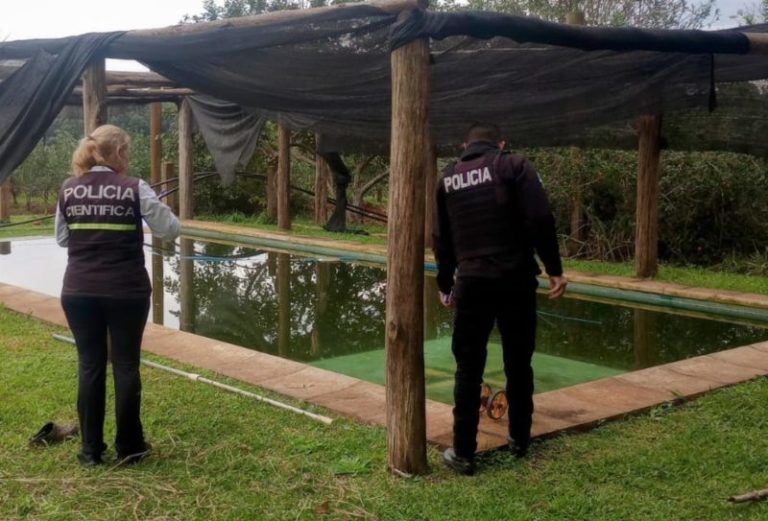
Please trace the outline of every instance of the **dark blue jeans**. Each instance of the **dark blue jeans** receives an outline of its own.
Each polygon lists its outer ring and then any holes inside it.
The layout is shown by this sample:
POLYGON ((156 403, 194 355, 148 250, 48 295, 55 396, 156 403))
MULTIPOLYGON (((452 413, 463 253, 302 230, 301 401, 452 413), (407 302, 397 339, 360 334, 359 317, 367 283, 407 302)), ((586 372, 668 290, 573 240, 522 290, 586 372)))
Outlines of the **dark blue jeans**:
POLYGON ((529 441, 533 410, 533 374, 531 360, 535 347, 536 325, 536 290, 538 283, 534 276, 510 276, 503 278, 458 278, 454 292, 456 307, 452 348, 457 365, 454 390, 454 449, 459 456, 472 457, 476 451, 481 387, 487 356, 487 345, 490 333, 496 323, 501 336, 508 403, 509 434, 518 444, 527 446, 529 441))
POLYGON ((77 345, 79 365, 79 376, 77 405, 82 437, 82 453, 99 457, 106 448, 103 439, 105 404, 107 352, 107 335, 111 337, 111 352, 115 392, 116 432, 115 449, 119 455, 133 454, 146 448, 140 419, 141 383, 139 370, 141 341, 149 310, 149 297, 128 299, 70 296, 62 296, 62 306, 77 345))

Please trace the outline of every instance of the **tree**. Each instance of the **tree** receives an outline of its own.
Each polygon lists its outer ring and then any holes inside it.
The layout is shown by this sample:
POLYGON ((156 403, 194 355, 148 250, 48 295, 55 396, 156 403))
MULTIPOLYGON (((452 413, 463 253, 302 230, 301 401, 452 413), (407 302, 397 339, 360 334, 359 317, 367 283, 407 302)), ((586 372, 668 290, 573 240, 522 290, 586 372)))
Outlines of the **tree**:
POLYGON ((185 15, 181 23, 194 23, 261 14, 266 12, 314 7, 320 7, 341 2, 322 0, 224 0, 221 4, 215 0, 203 0, 203 13, 192 15, 185 15))
POLYGON ((743 8, 738 10, 735 18, 739 21, 741 25, 751 25, 768 21, 768 0, 762 0, 759 2, 753 3, 749 5, 745 5, 743 8))
POLYGON ((664 28, 695 29, 707 26, 717 19, 719 12, 715 5, 716 0, 468 0, 467 4, 460 4, 458 0, 439 0, 436 8, 449 10, 470 9, 501 12, 511 14, 535 17, 551 21, 563 22, 567 13, 582 10, 589 25, 602 26, 631 26, 651 28, 664 28))

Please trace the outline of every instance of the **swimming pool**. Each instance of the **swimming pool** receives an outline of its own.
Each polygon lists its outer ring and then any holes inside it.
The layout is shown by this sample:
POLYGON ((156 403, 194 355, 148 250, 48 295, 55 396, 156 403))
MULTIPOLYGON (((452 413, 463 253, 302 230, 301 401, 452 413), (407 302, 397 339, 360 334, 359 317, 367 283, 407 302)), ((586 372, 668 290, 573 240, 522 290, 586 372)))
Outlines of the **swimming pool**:
MULTIPOLYGON (((311 257, 244 246, 188 240, 145 247, 147 263, 155 288, 162 286, 163 292, 157 292, 151 319, 159 323, 378 383, 384 384, 384 332, 386 273, 380 266, 328 257, 311 257)), ((538 347, 534 360, 537 393, 630 371, 768 339, 766 324, 736 324, 719 317, 704 318, 652 307, 633 307, 623 302, 597 302, 570 298, 552 302, 543 297, 539 301, 539 324, 538 347)), ((0 256, 0 281, 58 296, 67 255, 51 238, 12 241, 9 254, 0 256)), ((450 351, 451 313, 438 304, 434 277, 428 274, 425 280, 425 356, 427 397, 450 404, 452 398, 453 359, 450 351)), ((492 337, 485 378, 494 388, 504 385, 498 337, 492 337)))

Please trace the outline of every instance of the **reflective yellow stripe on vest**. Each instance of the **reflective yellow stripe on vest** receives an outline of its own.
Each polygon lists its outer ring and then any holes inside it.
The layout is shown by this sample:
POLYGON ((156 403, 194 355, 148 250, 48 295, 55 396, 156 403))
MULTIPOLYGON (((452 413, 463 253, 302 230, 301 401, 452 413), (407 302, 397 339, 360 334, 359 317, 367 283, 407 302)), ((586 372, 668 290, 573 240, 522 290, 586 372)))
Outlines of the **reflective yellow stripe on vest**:
POLYGON ((103 223, 73 223, 68 225, 70 230, 97 230, 120 231, 137 231, 137 224, 125 224, 103 223))

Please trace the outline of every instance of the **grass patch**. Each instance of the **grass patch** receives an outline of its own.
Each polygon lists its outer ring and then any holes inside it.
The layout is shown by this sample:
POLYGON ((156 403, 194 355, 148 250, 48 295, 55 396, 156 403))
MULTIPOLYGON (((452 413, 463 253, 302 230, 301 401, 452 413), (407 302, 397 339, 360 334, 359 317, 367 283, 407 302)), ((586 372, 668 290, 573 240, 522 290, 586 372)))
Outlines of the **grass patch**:
POLYGON ((33 221, 28 223, 7 227, 0 223, 0 238, 6 238, 30 236, 48 236, 54 234, 54 218, 39 220, 45 215, 12 215, 10 219, 11 224, 27 221, 33 221))
MULTIPOLYGON (((326 231, 312 220, 300 216, 293 218, 291 233, 298 235, 327 239, 351 241, 363 244, 375 244, 386 245, 387 225, 358 224, 348 223, 348 229, 353 230, 358 230, 366 233, 343 233, 326 231)), ((239 213, 222 215, 199 215, 194 218, 198 220, 236 224, 240 226, 249 227, 272 232, 278 231, 277 224, 267 223, 261 215, 255 216, 249 216, 239 213)))
MULTIPOLYGON (((483 456, 478 477, 462 478, 441 467, 437 450, 429 449, 432 475, 407 480, 390 476, 386 469, 386 435, 384 430, 339 419, 331 427, 149 368, 143 368, 145 429, 157 452, 143 464, 129 469, 83 469, 75 462, 76 441, 44 449, 28 449, 26 441, 46 420, 70 421, 75 418, 76 355, 72 348, 49 337, 57 329, 0 308, 0 421, 5 435, 0 439, 0 519, 6 520, 239 519, 428 520, 671 520, 682 519, 732 520, 761 519, 768 515, 768 502, 737 506, 725 502, 728 495, 768 486, 768 417, 763 413, 768 397, 768 379, 763 378, 708 395, 688 405, 674 408, 662 407, 638 418, 612 423, 585 434, 562 436, 536 445, 529 460, 516 461, 503 451, 483 456)), ((107 416, 107 442, 114 434, 111 396, 107 416)))
MULTIPOLYGON (((691 266, 684 267, 661 265, 656 280, 670 282, 695 287, 738 291, 751 293, 768 294, 768 277, 730 272, 691 266)), ((635 277, 634 263, 607 263, 607 262, 564 259, 564 268, 568 271, 572 271, 630 277, 635 277)))

